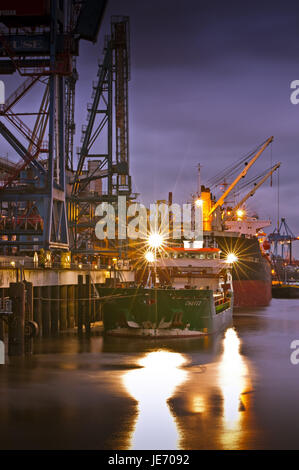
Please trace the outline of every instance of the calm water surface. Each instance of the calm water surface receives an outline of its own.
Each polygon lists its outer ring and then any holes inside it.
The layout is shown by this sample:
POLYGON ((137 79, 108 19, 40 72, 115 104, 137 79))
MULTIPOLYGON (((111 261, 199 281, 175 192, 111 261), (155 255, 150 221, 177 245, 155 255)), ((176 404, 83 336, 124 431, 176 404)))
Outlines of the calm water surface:
POLYGON ((0 366, 0 449, 55 449, 218 449, 299 448, 299 367, 290 363, 290 342, 299 338, 299 300, 273 300, 269 307, 257 310, 242 310, 235 312, 233 326, 218 336, 194 339, 147 341, 97 337, 80 340, 75 336, 39 341, 35 343, 35 353, 31 358, 10 360, 6 366, 0 366))

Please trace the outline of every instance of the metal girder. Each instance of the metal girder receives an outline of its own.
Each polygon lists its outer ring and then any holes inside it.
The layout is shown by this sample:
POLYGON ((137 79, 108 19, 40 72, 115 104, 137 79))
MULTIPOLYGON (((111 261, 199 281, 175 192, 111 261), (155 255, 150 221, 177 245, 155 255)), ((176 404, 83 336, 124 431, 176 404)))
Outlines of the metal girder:
MULTIPOLYGON (((1 192, 2 211, 6 214, 16 214, 22 223, 21 216, 33 210, 43 221, 34 232, 30 224, 13 227, 9 227, 10 235, 17 235, 18 240, 5 240, 5 244, 11 246, 23 246, 31 250, 37 245, 46 249, 68 250, 68 230, 65 197, 65 168, 66 164, 64 124, 65 118, 65 80, 64 75, 68 74, 67 66, 61 67, 62 62, 68 64, 71 60, 72 53, 76 53, 77 38, 70 41, 71 36, 59 33, 62 29, 62 23, 66 21, 67 16, 63 10, 67 3, 56 0, 51 0, 51 26, 49 34, 35 35, 28 31, 14 37, 8 32, 3 41, 3 33, 1 37, 0 51, 9 49, 8 57, 20 73, 17 56, 21 53, 23 61, 30 61, 32 56, 38 56, 47 55, 47 69, 42 70, 35 68, 29 73, 33 76, 24 82, 8 100, 7 106, 1 107, 0 113, 14 125, 28 141, 28 150, 4 124, 0 122, 0 132, 23 160, 17 169, 24 170, 29 165, 35 172, 34 176, 23 171, 22 176, 15 183, 15 187, 1 192), (12 107, 35 83, 40 82, 42 73, 49 77, 49 83, 42 100, 33 131, 22 122, 17 113, 12 112, 12 107), (49 136, 49 148, 47 161, 42 164, 36 159, 42 149, 41 140, 47 127, 49 136)), ((69 30, 65 23, 62 30, 69 30)))
POLYGON ((34 166, 41 176, 45 174, 45 170, 41 164, 35 159, 39 153, 37 150, 33 155, 29 153, 16 137, 15 135, 11 133, 7 127, 0 121, 0 132, 2 135, 24 161, 24 164, 34 166))
POLYGON ((81 9, 77 22, 75 32, 76 30, 76 34, 79 34, 81 38, 94 42, 96 42, 100 26, 105 12, 106 6, 108 2, 107 0, 86 0, 81 9))

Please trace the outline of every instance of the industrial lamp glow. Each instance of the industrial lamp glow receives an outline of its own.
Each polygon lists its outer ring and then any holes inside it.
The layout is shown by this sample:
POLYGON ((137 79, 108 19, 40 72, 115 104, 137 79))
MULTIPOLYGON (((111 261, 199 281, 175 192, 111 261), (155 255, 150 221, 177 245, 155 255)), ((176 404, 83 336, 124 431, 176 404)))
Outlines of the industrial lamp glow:
POLYGON ((238 257, 233 253, 229 253, 226 258, 226 262, 230 264, 232 264, 238 261, 238 257))
POLYGON ((154 232, 150 234, 147 241, 149 246, 152 248, 156 249, 162 246, 164 241, 162 235, 156 232, 154 232))
POLYGON ((153 252, 151 251, 147 251, 145 254, 145 258, 147 262, 152 263, 155 261, 155 257, 153 252))
POLYGON ((244 210, 240 209, 238 209, 236 215, 237 213, 237 218, 240 219, 242 219, 245 213, 244 210))

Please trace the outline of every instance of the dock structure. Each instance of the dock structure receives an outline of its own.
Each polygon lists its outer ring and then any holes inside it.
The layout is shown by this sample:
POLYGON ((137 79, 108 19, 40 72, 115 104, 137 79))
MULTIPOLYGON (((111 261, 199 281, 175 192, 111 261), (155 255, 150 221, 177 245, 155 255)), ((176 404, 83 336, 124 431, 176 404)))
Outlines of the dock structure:
POLYGON ((29 1, 25 7, 11 15, 8 1, 0 22, 0 74, 8 76, 17 73, 24 78, 22 82, 0 107, 0 135, 12 147, 12 154, 7 158, 0 157, 0 252, 4 255, 30 255, 43 250, 46 256, 61 256, 67 252, 84 264, 84 258, 95 259, 100 256, 111 258, 126 255, 126 241, 116 244, 108 240, 98 240, 95 235, 95 206, 104 201, 116 204, 119 194, 132 199, 131 179, 129 169, 128 83, 130 76, 129 17, 112 16, 110 35, 105 36, 103 56, 99 62, 96 80, 92 84, 91 103, 87 103, 87 122, 83 126, 77 162, 73 160, 76 125, 74 115, 78 74, 76 64, 81 39, 96 42, 106 7, 107 0, 89 0, 75 4, 70 0, 52 0, 37 8, 29 1), (31 102, 40 104, 35 109, 31 102))
POLYGON ((76 62, 79 54, 79 45, 82 39, 95 43, 104 18, 107 0, 88 0, 79 3, 68 0, 52 0, 39 2, 30 1, 12 12, 8 2, 3 2, 0 23, 0 75, 9 77, 19 75, 22 80, 0 106, 0 137, 12 148, 7 157, 0 155, 0 292, 3 311, 0 315, 0 339, 8 334, 9 352, 15 354, 30 352, 33 335, 38 331, 41 337, 56 336, 62 332, 76 328, 87 333, 98 316, 97 285, 111 285, 121 281, 125 286, 134 281, 134 276, 127 264, 127 243, 96 239, 95 234, 95 208, 100 203, 106 201, 116 205, 119 195, 125 195, 129 201, 133 198, 129 167, 128 84, 130 77, 129 17, 112 16, 110 34, 105 36, 102 57, 99 62, 96 80, 92 84, 91 103, 87 103, 87 122, 82 128, 81 144, 77 160, 73 155, 77 126, 75 122, 76 86, 78 75, 76 62), (4 312, 5 298, 11 302, 12 312, 4 312))
POLYGON ((68 270, 56 267, 48 269, 24 265, 20 271, 18 266, 11 267, 0 267, 0 297, 1 301, 0 316, 0 340, 5 340, 8 345, 8 355, 17 355, 30 354, 33 349, 33 338, 38 335, 42 338, 58 336, 60 334, 70 332, 89 335, 93 326, 97 325, 102 321, 101 314, 101 304, 106 301, 99 294, 99 289, 104 285, 111 285, 111 280, 116 285, 132 285, 134 281, 134 272, 129 270, 116 274, 105 269, 91 268, 85 265, 81 268, 68 270))

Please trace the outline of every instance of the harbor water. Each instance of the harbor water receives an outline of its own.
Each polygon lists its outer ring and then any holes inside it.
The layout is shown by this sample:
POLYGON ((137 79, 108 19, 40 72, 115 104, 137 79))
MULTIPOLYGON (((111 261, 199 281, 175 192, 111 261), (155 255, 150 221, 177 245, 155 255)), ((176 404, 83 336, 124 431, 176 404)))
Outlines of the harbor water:
POLYGON ((0 367, 0 449, 9 449, 243 449, 299 449, 299 366, 291 358, 291 343, 299 338, 299 315, 298 300, 273 299, 269 307, 252 310, 239 310, 234 312, 233 325, 219 335, 195 339, 148 340, 104 337, 99 333, 79 338, 72 334, 49 339, 35 340, 34 353, 31 357, 9 358, 6 365, 0 367))

